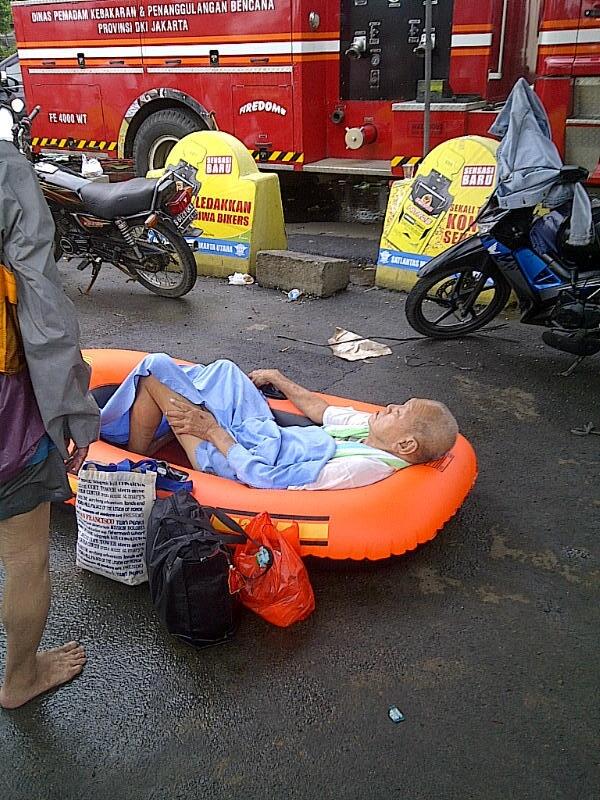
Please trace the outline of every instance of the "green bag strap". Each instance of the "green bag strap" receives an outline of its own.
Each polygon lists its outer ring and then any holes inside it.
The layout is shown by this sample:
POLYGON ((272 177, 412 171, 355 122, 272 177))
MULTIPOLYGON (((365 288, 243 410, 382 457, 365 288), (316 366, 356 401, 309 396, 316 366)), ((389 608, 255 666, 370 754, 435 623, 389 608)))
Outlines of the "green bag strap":
POLYGON ((372 458, 386 464, 395 469, 403 469, 411 464, 385 451, 370 446, 363 443, 369 433, 368 425, 362 426, 324 426, 324 430, 336 441, 336 450, 331 459, 350 457, 372 458))

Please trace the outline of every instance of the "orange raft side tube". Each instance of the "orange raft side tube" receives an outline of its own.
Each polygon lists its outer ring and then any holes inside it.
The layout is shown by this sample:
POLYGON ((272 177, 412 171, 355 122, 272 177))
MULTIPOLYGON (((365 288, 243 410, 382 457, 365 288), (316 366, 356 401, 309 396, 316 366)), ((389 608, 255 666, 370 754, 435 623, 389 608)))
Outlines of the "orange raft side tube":
MULTIPOLYGON (((383 480, 366 487, 342 490, 298 491, 255 489, 230 480, 192 470, 184 465, 175 465, 189 472, 194 485, 193 493, 200 503, 221 508, 243 524, 260 512, 267 511, 282 530, 293 520, 299 524, 301 554, 338 559, 383 559, 406 552, 431 539, 457 511, 475 482, 477 471, 476 457, 470 443, 460 435, 450 454, 434 463, 406 468, 383 480)), ((84 358, 92 367, 91 389, 120 383, 146 354, 134 350, 84 350, 84 358)), ((105 463, 116 462, 126 457, 136 461, 143 457, 98 440, 90 446, 89 459, 105 463)), ((358 410, 377 411, 379 406, 321 394, 332 405, 342 406, 350 404, 358 410)), ((268 400, 273 408, 300 413, 289 401, 268 400)), ((77 478, 70 476, 73 492, 77 487, 77 478)))

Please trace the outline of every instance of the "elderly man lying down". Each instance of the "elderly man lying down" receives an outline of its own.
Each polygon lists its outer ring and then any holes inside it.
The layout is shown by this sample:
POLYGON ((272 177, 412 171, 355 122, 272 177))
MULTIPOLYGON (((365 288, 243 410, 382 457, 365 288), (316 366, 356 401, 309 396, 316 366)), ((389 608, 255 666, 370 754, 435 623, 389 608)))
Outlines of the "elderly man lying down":
POLYGON ((181 366, 166 354, 153 354, 143 359, 109 400, 101 413, 101 438, 142 455, 152 455, 173 433, 185 451, 193 468, 244 483, 256 488, 299 489, 340 489, 364 486, 386 478, 396 470, 439 458, 454 445, 458 430, 456 421, 445 405, 436 401, 412 398, 403 404, 390 405, 375 414, 331 406, 320 397, 295 383, 276 370, 256 370, 247 377, 232 361, 220 360, 208 365, 181 366), (315 424, 307 427, 279 427, 259 387, 272 384, 315 424))

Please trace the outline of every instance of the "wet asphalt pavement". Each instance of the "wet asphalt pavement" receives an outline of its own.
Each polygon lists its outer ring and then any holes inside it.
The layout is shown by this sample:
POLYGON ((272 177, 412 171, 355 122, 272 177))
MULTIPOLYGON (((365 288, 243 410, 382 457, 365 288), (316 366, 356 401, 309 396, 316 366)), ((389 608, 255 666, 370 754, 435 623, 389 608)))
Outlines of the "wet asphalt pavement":
MULTIPOLYGON (((478 453, 481 476, 461 511, 432 542, 403 557, 375 563, 307 561, 317 601, 317 611, 305 622, 283 631, 246 612, 236 639, 228 646, 197 652, 170 639, 157 624, 144 586, 130 589, 74 567, 76 531, 72 509, 53 510, 51 562, 55 595, 44 643, 48 647, 76 637, 85 644, 90 661, 83 675, 67 687, 12 713, 0 713, 0 795, 7 800, 174 800, 180 798, 405 798, 409 800, 592 800, 600 796, 598 598, 599 585, 600 437, 575 437, 569 430, 592 420, 600 427, 599 360, 588 360, 572 378, 557 377, 570 358, 543 347, 537 331, 509 321, 507 328, 456 343, 410 342, 393 346, 393 356, 351 364, 333 357, 328 349, 278 338, 278 334, 324 343, 336 324, 369 336, 411 336, 403 315, 403 295, 355 286, 335 298, 288 304, 279 292, 200 278, 192 294, 178 303, 156 298, 106 268, 90 298, 78 294, 85 276, 61 265, 65 285, 79 312, 84 345, 164 351, 199 362, 228 356, 245 368, 276 366, 311 388, 383 404, 419 394, 446 400, 478 453), (395 726, 386 715, 391 703, 403 710, 406 720, 395 726)), ((399 515, 405 499, 389 509, 399 515)))

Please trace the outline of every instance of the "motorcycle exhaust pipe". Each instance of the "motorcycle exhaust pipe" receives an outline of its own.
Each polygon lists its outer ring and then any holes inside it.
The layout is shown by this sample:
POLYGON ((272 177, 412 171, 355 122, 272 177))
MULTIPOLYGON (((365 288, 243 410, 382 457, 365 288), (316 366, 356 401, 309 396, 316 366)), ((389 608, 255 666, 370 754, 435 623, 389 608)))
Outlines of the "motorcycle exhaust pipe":
POLYGON ((579 333, 573 334, 567 334, 552 330, 543 331, 542 338, 544 343, 553 348, 579 357, 586 357, 594 355, 600 351, 600 339, 594 338, 589 335, 579 333))

